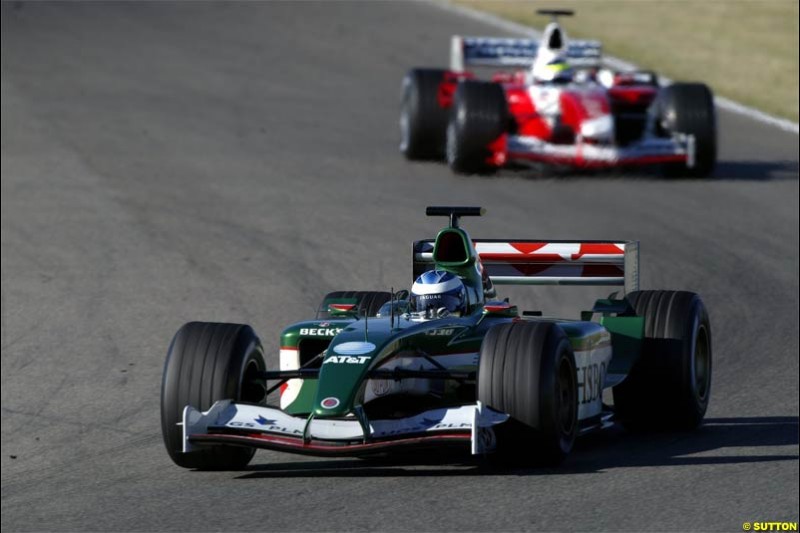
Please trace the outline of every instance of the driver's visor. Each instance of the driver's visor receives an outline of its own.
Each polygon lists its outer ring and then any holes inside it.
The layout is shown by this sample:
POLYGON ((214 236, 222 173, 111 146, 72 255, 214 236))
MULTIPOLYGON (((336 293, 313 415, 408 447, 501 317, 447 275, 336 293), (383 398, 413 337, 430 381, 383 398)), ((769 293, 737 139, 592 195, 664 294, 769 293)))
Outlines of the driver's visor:
POLYGON ((449 312, 453 313, 461 310, 462 302, 462 297, 450 294, 427 294, 423 295, 414 295, 413 300, 416 312, 431 310, 436 311, 441 308, 446 308, 449 312))

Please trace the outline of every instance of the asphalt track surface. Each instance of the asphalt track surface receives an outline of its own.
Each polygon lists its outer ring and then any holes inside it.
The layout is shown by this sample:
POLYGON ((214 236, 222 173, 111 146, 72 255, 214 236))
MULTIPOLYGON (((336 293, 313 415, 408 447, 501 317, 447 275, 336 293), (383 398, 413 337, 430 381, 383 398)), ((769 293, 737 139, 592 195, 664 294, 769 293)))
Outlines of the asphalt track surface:
MULTIPOLYGON (((2 5, 2 530, 64 530, 740 530, 743 521, 798 520, 798 137, 733 115, 720 114, 720 165, 715 180, 669 181, 652 174, 503 173, 493 178, 455 177, 443 165, 406 163, 397 151, 399 80, 410 65, 445 65, 449 34, 497 34, 494 29, 424 4, 91 4, 2 5), (410 285, 410 241, 433 235, 441 221, 422 216, 426 204, 477 204, 488 208, 488 216, 468 223, 474 237, 640 239, 643 287, 687 289, 701 293, 711 313, 715 360, 712 399, 705 426, 691 434, 630 435, 619 429, 584 440, 562 468, 493 470, 467 461, 441 459, 421 465, 321 459, 259 451, 249 470, 237 473, 196 473, 173 466, 164 450, 159 427, 159 388, 166 347, 175 330, 188 319, 252 323, 276 363, 277 335, 285 324, 308 317, 327 290, 401 287, 410 285)), ((515 291, 522 306, 577 316, 597 291, 549 288, 515 291)))

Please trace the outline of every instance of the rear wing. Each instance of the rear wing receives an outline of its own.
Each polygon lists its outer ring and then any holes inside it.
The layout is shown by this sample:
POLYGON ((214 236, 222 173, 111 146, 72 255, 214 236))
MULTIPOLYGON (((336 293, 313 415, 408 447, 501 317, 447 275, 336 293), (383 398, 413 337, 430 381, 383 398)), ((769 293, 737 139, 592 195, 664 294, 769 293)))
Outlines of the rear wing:
MULTIPOLYGON (((473 244, 479 256, 485 274, 494 285, 575 285, 598 286, 623 286, 626 293, 639 290, 639 241, 580 241, 500 240, 474 239, 473 244)), ((414 242, 413 267, 415 277, 420 273, 433 267, 434 240, 423 240, 414 242)))
MULTIPOLYGON (((534 39, 517 38, 467 37, 455 35, 451 39, 451 48, 450 69, 455 72, 463 72, 467 66, 505 67, 530 67, 536 57, 539 41, 534 39)), ((602 60, 602 46, 600 42, 591 40, 570 40, 567 46, 566 55, 570 64, 579 68, 600 68, 602 60)))

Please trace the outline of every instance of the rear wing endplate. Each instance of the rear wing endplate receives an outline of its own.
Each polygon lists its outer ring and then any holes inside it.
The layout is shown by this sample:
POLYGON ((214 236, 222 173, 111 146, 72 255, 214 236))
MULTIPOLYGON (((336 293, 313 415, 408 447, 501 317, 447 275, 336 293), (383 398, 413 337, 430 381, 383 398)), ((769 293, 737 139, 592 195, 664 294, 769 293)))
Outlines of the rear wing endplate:
MULTIPOLYGON (((494 285, 574 285, 597 286, 623 286, 626 293, 639 290, 639 241, 583 241, 497 240, 475 239, 473 243, 483 269, 494 285)), ((413 253, 413 270, 415 276, 434 267, 433 257, 434 239, 415 241, 413 253)))
MULTIPOLYGON (((474 37, 467 37, 455 35, 451 39, 450 70, 456 72, 463 72, 467 66, 504 67, 530 67, 536 57, 539 41, 534 39, 516 38, 474 37)), ((570 64, 579 68, 600 68, 602 61, 602 46, 600 42, 591 40, 570 40, 567 46, 566 55, 570 64)))

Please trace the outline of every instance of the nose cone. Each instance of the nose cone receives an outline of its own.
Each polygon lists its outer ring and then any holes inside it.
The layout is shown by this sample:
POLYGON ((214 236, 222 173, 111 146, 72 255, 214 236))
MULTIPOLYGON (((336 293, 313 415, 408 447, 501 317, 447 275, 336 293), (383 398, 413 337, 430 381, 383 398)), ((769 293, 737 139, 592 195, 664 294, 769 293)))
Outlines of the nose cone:
POLYGON ((337 342, 332 345, 322 364, 314 407, 314 415, 322 417, 343 416, 348 414, 352 409, 355 396, 368 370, 373 357, 377 348, 374 343, 366 341, 351 341, 337 342))

